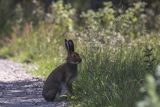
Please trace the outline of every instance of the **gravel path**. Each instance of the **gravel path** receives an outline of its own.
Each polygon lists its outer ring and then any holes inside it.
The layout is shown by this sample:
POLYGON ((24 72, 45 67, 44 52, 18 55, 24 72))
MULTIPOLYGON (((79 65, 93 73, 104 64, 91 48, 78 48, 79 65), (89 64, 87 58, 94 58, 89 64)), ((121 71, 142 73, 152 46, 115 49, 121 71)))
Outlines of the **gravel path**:
POLYGON ((26 73, 26 71, 23 66, 22 64, 16 63, 12 61, 4 60, 0 60, 0 107, 66 107, 66 102, 62 101, 56 102, 46 102, 43 98, 41 94, 43 84, 43 80, 39 78, 36 78, 26 73))

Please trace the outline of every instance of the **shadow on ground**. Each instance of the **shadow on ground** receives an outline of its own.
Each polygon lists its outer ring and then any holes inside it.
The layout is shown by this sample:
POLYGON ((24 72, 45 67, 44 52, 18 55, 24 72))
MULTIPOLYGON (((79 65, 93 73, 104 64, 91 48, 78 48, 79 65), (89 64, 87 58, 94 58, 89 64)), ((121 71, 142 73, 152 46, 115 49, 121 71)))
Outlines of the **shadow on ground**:
POLYGON ((16 81, 10 82, 4 82, 0 81, 0 107, 66 107, 66 102, 58 101, 60 102, 46 102, 43 98, 41 94, 42 91, 43 81, 40 79, 35 78, 31 80, 16 81))

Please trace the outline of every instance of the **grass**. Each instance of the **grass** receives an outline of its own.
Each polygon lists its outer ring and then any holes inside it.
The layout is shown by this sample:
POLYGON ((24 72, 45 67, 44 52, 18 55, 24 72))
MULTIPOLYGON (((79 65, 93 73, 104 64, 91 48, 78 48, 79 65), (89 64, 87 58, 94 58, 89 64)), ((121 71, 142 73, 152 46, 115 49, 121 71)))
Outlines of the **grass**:
POLYGON ((80 69, 80 74, 78 80, 75 84, 76 90, 78 98, 74 101, 73 101, 75 105, 73 106, 80 105, 82 106, 80 107, 98 107, 96 106, 105 107, 109 106, 114 107, 133 107, 135 106, 135 102, 142 97, 142 96, 139 91, 140 88, 143 84, 144 79, 146 73, 153 73, 151 70, 150 72, 146 70, 146 64, 144 60, 143 46, 134 47, 127 49, 125 47, 120 47, 120 48, 117 53, 118 54, 113 54, 106 50, 106 52, 102 53, 97 53, 93 54, 89 53, 90 52, 85 53, 86 58, 83 62, 84 66, 83 64, 80 69), (113 60, 109 58, 113 56, 113 60))

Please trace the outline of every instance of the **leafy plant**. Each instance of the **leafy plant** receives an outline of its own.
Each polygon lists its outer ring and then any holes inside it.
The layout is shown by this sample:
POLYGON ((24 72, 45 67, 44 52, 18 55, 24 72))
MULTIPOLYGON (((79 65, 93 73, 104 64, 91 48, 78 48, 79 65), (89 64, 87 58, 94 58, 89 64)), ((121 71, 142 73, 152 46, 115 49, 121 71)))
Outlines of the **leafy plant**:
POLYGON ((160 97, 158 93, 157 92, 157 88, 158 88, 160 84, 159 85, 159 81, 160 77, 159 79, 160 74, 159 76, 160 70, 160 66, 157 67, 156 76, 158 77, 157 81, 152 75, 147 75, 146 78, 146 82, 145 87, 144 87, 147 94, 141 102, 140 100, 137 104, 137 107, 160 107, 160 97))

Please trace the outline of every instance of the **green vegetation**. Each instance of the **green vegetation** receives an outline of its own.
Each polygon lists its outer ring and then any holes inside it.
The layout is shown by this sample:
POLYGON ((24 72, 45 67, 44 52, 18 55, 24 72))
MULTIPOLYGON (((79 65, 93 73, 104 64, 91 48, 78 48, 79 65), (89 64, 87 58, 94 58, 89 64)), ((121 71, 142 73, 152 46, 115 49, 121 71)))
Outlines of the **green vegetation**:
MULTIPOLYGON (((3 46, 0 50, 0 56, 13 59, 17 61, 30 63, 38 65, 38 70, 30 71, 32 74, 45 77, 58 65, 65 62, 66 53, 64 45, 64 38, 72 38, 75 42, 76 51, 81 55, 83 61, 79 66, 79 73, 78 78, 74 85, 76 96, 71 99, 71 106, 76 107, 135 107, 137 102, 142 99, 143 95, 139 90, 144 85, 147 87, 149 98, 145 99, 144 102, 151 102, 149 107, 158 107, 158 96, 155 91, 155 87, 152 82, 155 82, 151 76, 147 76, 148 84, 144 84, 145 78, 147 74, 153 75, 157 65, 160 61, 160 36, 158 31, 154 29, 149 29, 146 24, 148 15, 144 14, 145 3, 137 3, 128 9, 123 11, 115 9, 111 2, 104 3, 105 6, 97 11, 89 10, 81 13, 79 21, 76 16, 76 10, 69 5, 63 5, 63 1, 59 1, 52 6, 54 12, 47 17, 50 22, 43 21, 39 22, 35 27, 33 23, 16 24, 11 34, 11 38, 5 40, 7 43, 2 42, 3 46)), ((139 107, 148 107, 138 104, 136 105, 139 107)))
POLYGON ((153 76, 149 75, 146 76, 146 83, 144 88, 143 86, 142 90, 141 88, 142 92, 145 92, 146 90, 147 94, 144 99, 144 100, 141 101, 137 103, 137 107, 160 107, 160 97, 158 95, 157 90, 159 89, 160 83, 159 85, 160 77, 159 79, 160 75, 160 67, 159 64, 156 71, 156 75, 155 73, 157 79, 156 80, 153 76))

